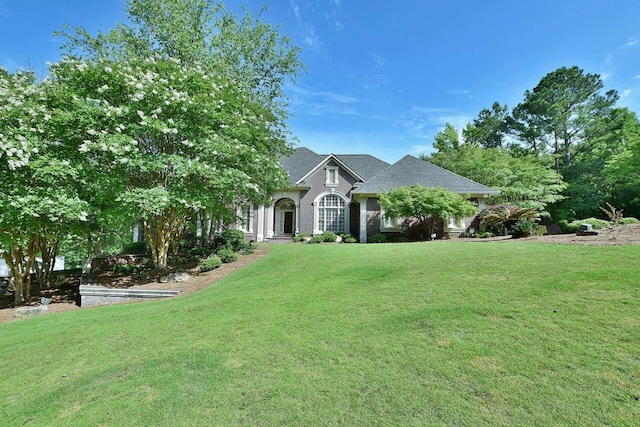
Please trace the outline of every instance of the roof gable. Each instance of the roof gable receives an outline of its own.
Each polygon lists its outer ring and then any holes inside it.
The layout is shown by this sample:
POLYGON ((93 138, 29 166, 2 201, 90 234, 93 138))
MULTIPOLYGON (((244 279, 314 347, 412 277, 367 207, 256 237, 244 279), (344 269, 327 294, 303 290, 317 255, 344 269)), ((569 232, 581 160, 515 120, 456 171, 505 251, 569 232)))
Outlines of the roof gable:
POLYGON ((409 186, 417 184, 427 187, 438 187, 445 188, 460 194, 500 194, 495 190, 428 162, 409 155, 407 155, 373 178, 353 191, 354 194, 377 194, 395 188, 409 186))
POLYGON ((324 167, 333 160, 340 167, 360 182, 365 180, 354 171, 342 162, 337 156, 331 154, 326 157, 304 176, 300 180, 295 183, 299 184, 303 182, 309 177, 317 172, 324 167))
POLYGON ((282 166, 288 174, 291 184, 298 185, 303 184, 304 180, 321 168, 325 166, 329 161, 333 160, 342 168, 358 180, 365 182, 389 167, 390 164, 374 157, 370 155, 360 155, 356 154, 336 155, 335 154, 323 155, 318 154, 305 147, 299 147, 290 156, 281 158, 280 162, 282 166))

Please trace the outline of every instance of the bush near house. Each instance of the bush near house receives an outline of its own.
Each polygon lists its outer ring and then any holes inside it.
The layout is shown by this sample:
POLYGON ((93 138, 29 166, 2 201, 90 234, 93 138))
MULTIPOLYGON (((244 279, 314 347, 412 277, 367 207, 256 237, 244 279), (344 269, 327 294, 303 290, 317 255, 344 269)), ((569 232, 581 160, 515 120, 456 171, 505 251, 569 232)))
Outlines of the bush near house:
POLYGON ((231 263, 237 261, 238 257, 238 253, 228 246, 224 246, 215 251, 215 255, 216 255, 220 258, 223 263, 231 263))
POLYGON ((243 248, 239 251, 239 254, 244 255, 249 255, 254 253, 257 248, 257 245, 254 243, 245 243, 243 248))
POLYGON ((342 235, 342 242, 345 243, 357 243, 358 240, 352 235, 348 233, 346 233, 342 235))
POLYGON ((369 236, 368 242, 371 243, 387 243, 389 240, 387 236, 383 234, 377 234, 370 237, 369 236))
POLYGON ((222 265, 222 261, 220 257, 216 255, 212 255, 203 260, 199 267, 199 271, 201 272, 205 272, 213 270, 220 267, 222 265))
POLYGON ((330 231, 326 231, 322 234, 322 238, 324 242, 335 242, 337 239, 337 235, 334 233, 330 231))
POLYGON ((299 234, 293 237, 292 240, 293 242, 297 243, 301 242, 306 238, 310 237, 309 234, 305 233, 299 233, 299 234))
POLYGON ((479 213, 477 217, 481 225, 499 234, 513 233, 515 225, 519 224, 516 231, 520 237, 531 234, 532 227, 529 226, 539 219, 539 212, 534 208, 521 208, 515 205, 505 204, 501 204, 488 207, 479 213))
POLYGON ((235 229, 227 229, 229 230, 224 230, 216 240, 216 247, 218 248, 224 246, 231 247, 233 251, 238 252, 243 249, 247 246, 247 242, 245 240, 245 236, 243 231, 235 229))
POLYGON ((322 236, 313 236, 309 241, 309 242, 307 243, 312 244, 322 243, 324 240, 322 236))

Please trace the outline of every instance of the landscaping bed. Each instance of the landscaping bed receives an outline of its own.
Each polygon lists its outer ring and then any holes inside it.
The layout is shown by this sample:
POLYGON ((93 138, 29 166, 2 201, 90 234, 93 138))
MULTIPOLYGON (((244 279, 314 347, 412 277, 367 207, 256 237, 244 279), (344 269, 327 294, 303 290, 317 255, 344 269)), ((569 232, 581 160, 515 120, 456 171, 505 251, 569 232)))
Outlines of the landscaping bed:
MULTIPOLYGON (((252 255, 239 255, 237 262, 225 264, 214 270, 204 273, 198 273, 198 266, 192 263, 176 265, 166 270, 151 270, 145 280, 141 280, 141 275, 117 276, 111 271, 100 273, 93 279, 93 283, 111 287, 168 290, 180 290, 180 296, 191 293, 204 288, 265 255, 268 251, 268 246, 260 245, 252 255), (159 278, 174 271, 184 271, 191 275, 190 279, 183 283, 160 283, 159 278)), ((34 288, 32 292, 32 297, 27 305, 35 306, 40 304, 40 300, 43 296, 52 300, 46 313, 51 313, 72 310, 81 308, 77 305, 78 297, 78 288, 80 284, 80 272, 70 275, 65 281, 60 281, 49 289, 41 291, 34 288)), ((14 293, 8 292, 0 297, 0 323, 15 320, 14 293)))

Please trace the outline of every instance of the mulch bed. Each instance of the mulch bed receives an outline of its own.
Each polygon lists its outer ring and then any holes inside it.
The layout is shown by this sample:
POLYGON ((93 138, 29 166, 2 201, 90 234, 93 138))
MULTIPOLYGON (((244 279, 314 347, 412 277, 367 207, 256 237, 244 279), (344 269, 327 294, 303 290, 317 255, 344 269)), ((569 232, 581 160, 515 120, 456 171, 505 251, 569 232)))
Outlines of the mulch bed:
MULTIPOLYGON (((252 255, 239 255, 238 261, 223 265, 217 269, 204 273, 199 273, 195 264, 191 263, 176 265, 164 270, 148 270, 145 275, 119 276, 110 271, 100 273, 91 278, 91 283, 109 287, 130 288, 162 289, 179 290, 180 296, 188 294, 207 287, 213 283, 245 266, 267 254, 269 249, 267 245, 260 245, 252 255), (191 276, 187 282, 181 283, 160 283, 159 278, 176 271, 184 271, 191 276)), ((70 310, 79 309, 79 287, 81 280, 81 275, 79 270, 64 276, 64 280, 54 281, 55 285, 48 289, 40 290, 37 284, 32 285, 31 296, 28 302, 22 305, 38 306, 43 296, 52 300, 48 307, 46 314, 70 310)), ((16 319, 14 315, 16 309, 13 292, 7 292, 0 297, 0 323, 16 319)))

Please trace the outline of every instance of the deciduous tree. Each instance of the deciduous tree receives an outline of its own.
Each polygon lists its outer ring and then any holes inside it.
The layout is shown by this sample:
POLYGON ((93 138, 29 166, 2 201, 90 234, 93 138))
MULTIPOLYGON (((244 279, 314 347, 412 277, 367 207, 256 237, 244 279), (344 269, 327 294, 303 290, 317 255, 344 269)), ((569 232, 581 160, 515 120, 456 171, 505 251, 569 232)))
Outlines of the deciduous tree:
POLYGON ((379 200, 385 211, 385 216, 392 218, 415 218, 426 227, 428 236, 433 233, 436 220, 451 218, 464 218, 477 213, 477 207, 464 196, 443 188, 428 188, 416 184, 409 187, 402 187, 390 190, 381 194, 379 200))
POLYGON ((32 72, 18 72, 12 75, 0 67, 0 206, 0 250, 10 269, 14 282, 16 304, 29 297, 31 272, 40 251, 44 258, 55 256, 56 243, 69 227, 86 217, 87 204, 79 198, 73 183, 77 178, 76 167, 66 156, 68 146, 53 138, 55 126, 52 116, 58 113, 51 107, 51 81, 37 82, 32 72))

